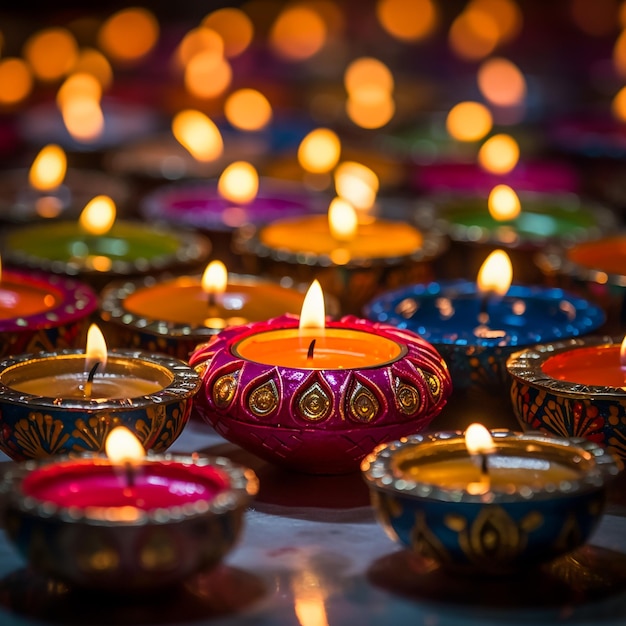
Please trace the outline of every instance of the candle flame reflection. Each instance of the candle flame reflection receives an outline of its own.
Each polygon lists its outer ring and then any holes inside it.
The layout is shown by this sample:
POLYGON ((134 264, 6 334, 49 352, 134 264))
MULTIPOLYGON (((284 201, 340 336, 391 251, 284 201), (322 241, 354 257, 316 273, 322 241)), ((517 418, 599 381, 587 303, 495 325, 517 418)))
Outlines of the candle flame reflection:
POLYGON ((110 197, 104 195, 100 195, 93 198, 84 208, 79 217, 79 224, 86 232, 92 235, 104 235, 112 228, 116 215, 116 205, 110 197))
POLYGON ((345 242, 351 241, 355 238, 358 227, 358 220, 356 212, 352 205, 347 201, 336 196, 331 202, 329 206, 328 213, 329 228, 332 236, 335 240, 345 242))
POLYGON ((123 426, 117 426, 110 431, 105 441, 105 452, 110 461, 115 464, 133 463, 137 463, 145 457, 145 450, 139 440, 130 430, 123 426))
POLYGON ((478 288, 481 293, 495 293, 499 295, 504 295, 508 290, 512 281, 512 265, 509 256, 503 250, 494 250, 487 258, 481 267, 478 274, 477 283, 478 288))
POLYGON ((518 196, 512 188, 507 185, 501 184, 495 186, 491 191, 488 198, 488 206, 489 212, 493 219, 500 221, 506 221, 515 219, 521 213, 521 204, 518 196))
POLYGON ((228 276, 227 268, 221 261, 215 260, 208 264, 202 276, 201 283, 203 291, 207 294, 221 294, 225 292, 227 286, 228 276))
POLYGON ((86 370, 89 371, 96 363, 100 363, 99 369, 101 373, 105 369, 107 361, 107 346, 103 335, 97 324, 91 324, 88 330, 86 345, 86 370))
POLYGON ((316 278, 310 286, 305 296, 302 306, 299 324, 299 330, 308 328, 321 329, 325 329, 325 308, 323 292, 319 282, 316 278))
POLYGON ((40 191, 48 191, 56 188, 63 182, 67 168, 67 158, 65 152, 60 146, 53 144, 49 144, 42 149, 35 158, 29 171, 29 182, 31 186, 40 191))

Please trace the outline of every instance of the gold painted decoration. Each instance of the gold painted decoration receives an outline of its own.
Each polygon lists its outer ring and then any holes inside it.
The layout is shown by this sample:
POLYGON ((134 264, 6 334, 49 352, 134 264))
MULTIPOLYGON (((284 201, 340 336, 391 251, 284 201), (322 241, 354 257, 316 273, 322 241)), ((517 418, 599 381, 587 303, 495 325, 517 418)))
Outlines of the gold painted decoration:
POLYGON ((224 409, 232 402, 236 392, 239 375, 239 371, 235 371, 224 375, 218 378, 214 383, 212 389, 212 399, 217 408, 224 409))
POLYGON ((436 376, 425 370, 419 369, 419 371, 422 375, 427 383, 428 389, 433 401, 438 402, 440 398, 442 389, 441 386, 441 380, 436 376))
POLYGON ((53 418, 51 415, 38 412, 30 412, 27 419, 20 419, 15 426, 15 437, 21 448, 32 458, 43 458, 56 453, 60 450, 69 438, 69 433, 65 432, 62 420, 53 418))
POLYGON ((420 408, 421 404, 421 400, 418 389, 411 385, 396 378, 395 385, 395 395, 396 403, 400 411, 405 414, 410 416, 415 414, 420 408))
POLYGON ((449 562, 451 559, 450 555, 443 544, 429 527, 423 510, 416 511, 415 523, 412 529, 410 539, 412 548, 419 554, 424 557, 435 561, 441 563, 449 562))
POLYGON ((81 539, 76 545, 76 560, 80 569, 87 573, 100 573, 116 571, 120 566, 121 558, 116 548, 106 535, 106 532, 95 532, 83 532, 81 539))
POLYGON ((175 566, 179 557, 175 546, 172 542, 168 532, 158 528, 151 531, 142 546, 139 557, 142 567, 149 571, 157 571, 168 570, 175 566))
POLYGON ((372 421, 378 416, 380 409, 380 404, 374 393, 367 387, 357 380, 349 397, 348 405, 350 417, 359 422, 368 423, 372 421))
POLYGON ((251 391, 248 397, 248 408, 256 417, 265 417, 273 412, 277 407, 279 403, 279 393, 275 381, 270 379, 251 391))
POLYGON ((324 389, 318 380, 311 384, 298 398, 296 403, 300 416, 307 421, 318 422, 327 418, 330 414, 332 408, 330 395, 324 389))

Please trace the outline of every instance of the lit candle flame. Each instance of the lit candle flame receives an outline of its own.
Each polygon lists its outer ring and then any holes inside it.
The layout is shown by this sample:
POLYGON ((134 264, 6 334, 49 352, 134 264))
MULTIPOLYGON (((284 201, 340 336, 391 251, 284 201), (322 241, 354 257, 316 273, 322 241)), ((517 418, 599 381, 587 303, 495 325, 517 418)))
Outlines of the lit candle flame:
POLYGON ((59 145, 51 144, 44 147, 35 158, 29 171, 29 182, 32 187, 40 191, 48 191, 56 188, 63 182, 67 168, 67 158, 63 149, 59 145))
POLYGON ((356 212, 353 206, 348 202, 336 196, 331 202, 328 211, 328 215, 329 227, 332 237, 338 241, 345 242, 351 241, 355 238, 358 227, 358 220, 356 212))
POLYGON ((208 264, 204 272, 201 281, 202 290, 207 294, 221 294, 225 292, 228 280, 228 274, 226 266, 221 261, 215 260, 208 264))
POLYGON ((145 450, 139 440, 130 430, 123 426, 117 426, 110 431, 105 441, 105 451, 107 456, 112 463, 121 465, 126 464, 136 464, 142 460, 145 456, 145 450))
POLYGON ((515 219, 521 211, 521 204, 518 196, 512 188, 505 184, 501 184, 495 186, 490 192, 488 200, 488 207, 490 215, 496 220, 501 221, 506 221, 515 219))
POLYGON ((115 204, 110 197, 104 195, 100 195, 93 198, 84 208, 79 217, 79 223, 82 229, 88 233, 94 235, 104 235, 112 228, 116 215, 116 209, 115 204))
POLYGON ((467 428, 465 432, 465 443, 469 453, 473 455, 476 454, 483 454, 492 453, 494 450, 494 443, 490 433, 486 427, 479 423, 472 423, 467 428))
POLYGON ((248 204, 256 197, 259 185, 259 179, 257 171, 251 164, 244 161, 237 161, 225 168, 218 181, 218 191, 223 198, 232 202, 240 204, 248 204))
POLYGON ((305 296, 302 306, 299 324, 299 330, 310 328, 315 329, 325 329, 325 308, 323 291, 319 282, 316 278, 311 284, 305 296))
POLYGON ((626 368, 626 336, 625 336, 621 344, 620 351, 620 364, 622 368, 626 368))
POLYGON ((86 345, 86 369, 90 370, 96 363, 100 363, 99 369, 101 373, 105 369, 107 361, 107 346, 103 335, 97 324, 91 324, 88 330, 86 345))
POLYGON ((494 250, 487 258, 479 270, 477 281, 478 290, 482 293, 493 293, 503 296, 508 290, 512 281, 512 265, 509 256, 503 250, 494 250))
POLYGON ((222 155, 224 147, 222 136, 218 128, 210 118, 199 111, 191 110, 185 110, 178 113, 172 121, 172 131, 175 138, 198 162, 210 162, 216 160, 222 155))
POLYGON ((357 209, 365 211, 372 208, 375 202, 377 193, 379 188, 379 181, 375 172, 366 166, 356 162, 343 162, 337 168, 335 172, 335 187, 338 195, 351 203, 357 209))

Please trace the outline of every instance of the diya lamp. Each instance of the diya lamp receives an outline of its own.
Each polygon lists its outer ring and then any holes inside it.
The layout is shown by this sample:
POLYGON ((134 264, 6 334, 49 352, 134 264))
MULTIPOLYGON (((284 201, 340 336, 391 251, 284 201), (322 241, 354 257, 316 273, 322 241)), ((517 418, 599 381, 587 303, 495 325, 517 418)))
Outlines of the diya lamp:
POLYGON ((33 569, 75 587, 129 593, 165 588, 184 581, 192 575, 215 567, 240 538, 246 506, 258 490, 258 480, 252 471, 221 457, 146 454, 138 440, 125 427, 116 427, 106 438, 106 455, 88 454, 72 457, 64 456, 16 464, 4 475, 0 488, 3 497, 2 516, 8 536, 33 569))
POLYGON ((191 354, 190 363, 201 375, 203 382, 194 404, 197 413, 227 439, 269 462, 310 474, 340 474, 357 470, 362 459, 376 443, 425 429, 444 406, 451 391, 450 377, 445 362, 431 345, 413 333, 351 316, 345 316, 335 321, 325 321, 322 290, 315 280, 307 293, 300 317, 289 315, 225 329, 191 354))
POLYGON ((460 279, 410 285, 383 293, 365 306, 365 316, 371 320, 392 325, 415 332, 434 345, 449 366, 455 390, 469 388, 503 390, 507 381, 506 360, 510 354, 526 346, 588 334, 602 325, 605 319, 602 309, 583 299, 560 289, 537 286, 512 285, 512 265, 506 252, 497 249, 488 256, 480 270, 476 281, 460 279))
POLYGON ((287 313, 297 314, 301 308, 305 293, 281 283, 253 276, 229 273, 222 261, 212 261, 201 275, 180 276, 158 280, 153 277, 109 284, 101 293, 100 314, 107 327, 106 331, 115 337, 115 344, 129 346, 153 352, 161 352, 186 360, 194 349, 227 327, 260 321, 287 313))
POLYGON ((622 468, 616 458, 596 443, 580 438, 565 438, 530 432, 523 434, 503 429, 490 431, 480 424, 472 424, 464 433, 457 431, 417 434, 381 444, 362 461, 361 470, 369 489, 377 517, 389 536, 418 555, 452 572, 489 576, 515 574, 552 560, 581 546, 596 527, 603 513, 608 485, 622 468))
POLYGON ((507 369, 511 378, 510 393, 515 414, 522 427, 565 436, 584 437, 606 448, 624 460, 626 456, 626 342, 620 339, 604 336, 585 337, 539 344, 513 353, 507 360, 507 369))
POLYGON ((87 451, 101 451, 110 429, 123 424, 137 435, 146 449, 164 451, 180 434, 190 415, 192 398, 199 388, 200 378, 184 361, 162 355, 146 353, 138 350, 107 350, 106 342, 97 326, 93 325, 89 330, 86 349, 69 349, 5 357, 0 363, 0 411, 2 418, 0 449, 14 460, 20 460, 87 451))
POLYGON ((10 169, 0 174, 0 219, 13 223, 27 222, 36 219, 67 218, 74 215, 78 215, 79 207, 83 207, 94 195, 94 189, 111 197, 118 204, 124 204, 129 196, 128 186, 123 182, 96 170, 67 168, 67 159, 65 151, 57 144, 48 144, 41 149, 33 161, 29 169, 10 169))
POLYGON ((47 351, 78 346, 77 342, 82 341, 90 318, 98 306, 97 296, 90 287, 71 278, 47 274, 3 269, 0 262, 0 357, 28 352, 47 351))
POLYGON ((15 228, 4 236, 4 255, 7 261, 17 266, 61 274, 78 276, 98 289, 115 278, 159 273, 180 268, 193 267, 207 259, 210 249, 210 241, 202 235, 184 231, 169 230, 132 221, 116 220, 116 207, 111 198, 103 194, 93 198, 84 208, 77 221, 58 220, 15 228))
POLYGON ((354 207, 344 199, 337 197, 330 203, 328 214, 310 215, 281 219, 259 227, 247 226, 236 231, 233 243, 234 249, 241 254, 251 273, 291 277, 298 282, 310 283, 314 279, 319 280, 325 291, 338 298, 343 313, 359 314, 363 305, 385 286, 405 283, 410 280, 425 280, 431 275, 431 262, 443 252, 448 241, 435 230, 424 232, 405 221, 384 219, 361 213, 355 217, 354 207))

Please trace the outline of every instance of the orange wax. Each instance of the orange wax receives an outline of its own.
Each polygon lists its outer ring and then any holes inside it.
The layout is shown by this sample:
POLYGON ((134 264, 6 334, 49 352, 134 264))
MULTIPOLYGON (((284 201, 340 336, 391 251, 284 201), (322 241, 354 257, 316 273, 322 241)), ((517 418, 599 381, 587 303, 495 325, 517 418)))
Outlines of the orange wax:
POLYGON ((586 268, 601 271, 610 274, 622 275, 626 274, 626 237, 620 236, 615 236, 593 241, 581 243, 571 248, 567 253, 568 258, 573 262, 586 268))
POLYGON ((301 310, 304 294, 277 284, 244 277, 229 278, 226 292, 215 296, 215 304, 209 306, 208 295, 202 290, 200 277, 180 277, 175 279, 139 289, 125 298, 124 307, 127 311, 139 316, 198 327, 211 322, 211 318, 221 318, 227 320, 234 317, 238 318, 238 323, 268 319, 288 313, 298 314, 301 310))
POLYGON ((237 355, 250 361, 267 365, 303 369, 350 369, 378 367, 396 360, 403 356, 406 350, 404 346, 388 338, 362 331, 342 328, 308 329, 289 328, 262 332, 243 339, 232 348, 237 355), (313 338, 315 343, 313 359, 308 359, 308 351, 313 338))
POLYGON ((553 378, 578 384, 615 387, 626 387, 626 368, 620 365, 620 345, 601 345, 596 347, 574 348, 555 355, 547 359, 542 366, 542 371, 553 378))
POLYGON ((60 295, 51 293, 50 289, 44 288, 44 283, 40 285, 28 282, 19 281, 19 276, 4 271, 0 285, 0 319, 4 320, 13 318, 26 317, 43 313, 57 307, 60 301, 60 295))
MULTIPOLYGON (((488 478, 489 488, 498 491, 507 491, 512 484, 516 488, 526 486, 534 489, 543 488, 548 484, 558 484, 564 481, 573 481, 581 478, 582 472, 565 464, 546 459, 493 454, 488 456, 488 478)), ((481 476, 480 464, 470 457, 463 457, 429 461, 414 464, 398 470, 410 480, 430 484, 444 489, 465 490, 470 483, 481 483, 481 480, 486 482, 486 478, 481 476)))
POLYGON ((346 263, 351 259, 360 258, 378 259, 399 257, 410 255, 421 249, 424 240, 421 232, 407 223, 376 219, 368 223, 359 224, 357 234, 351 241, 341 242, 332 237, 326 215, 314 215, 276 221, 264 227, 260 232, 259 236, 261 243, 270 248, 299 253, 330 256, 334 260, 337 256, 337 262, 346 263))

